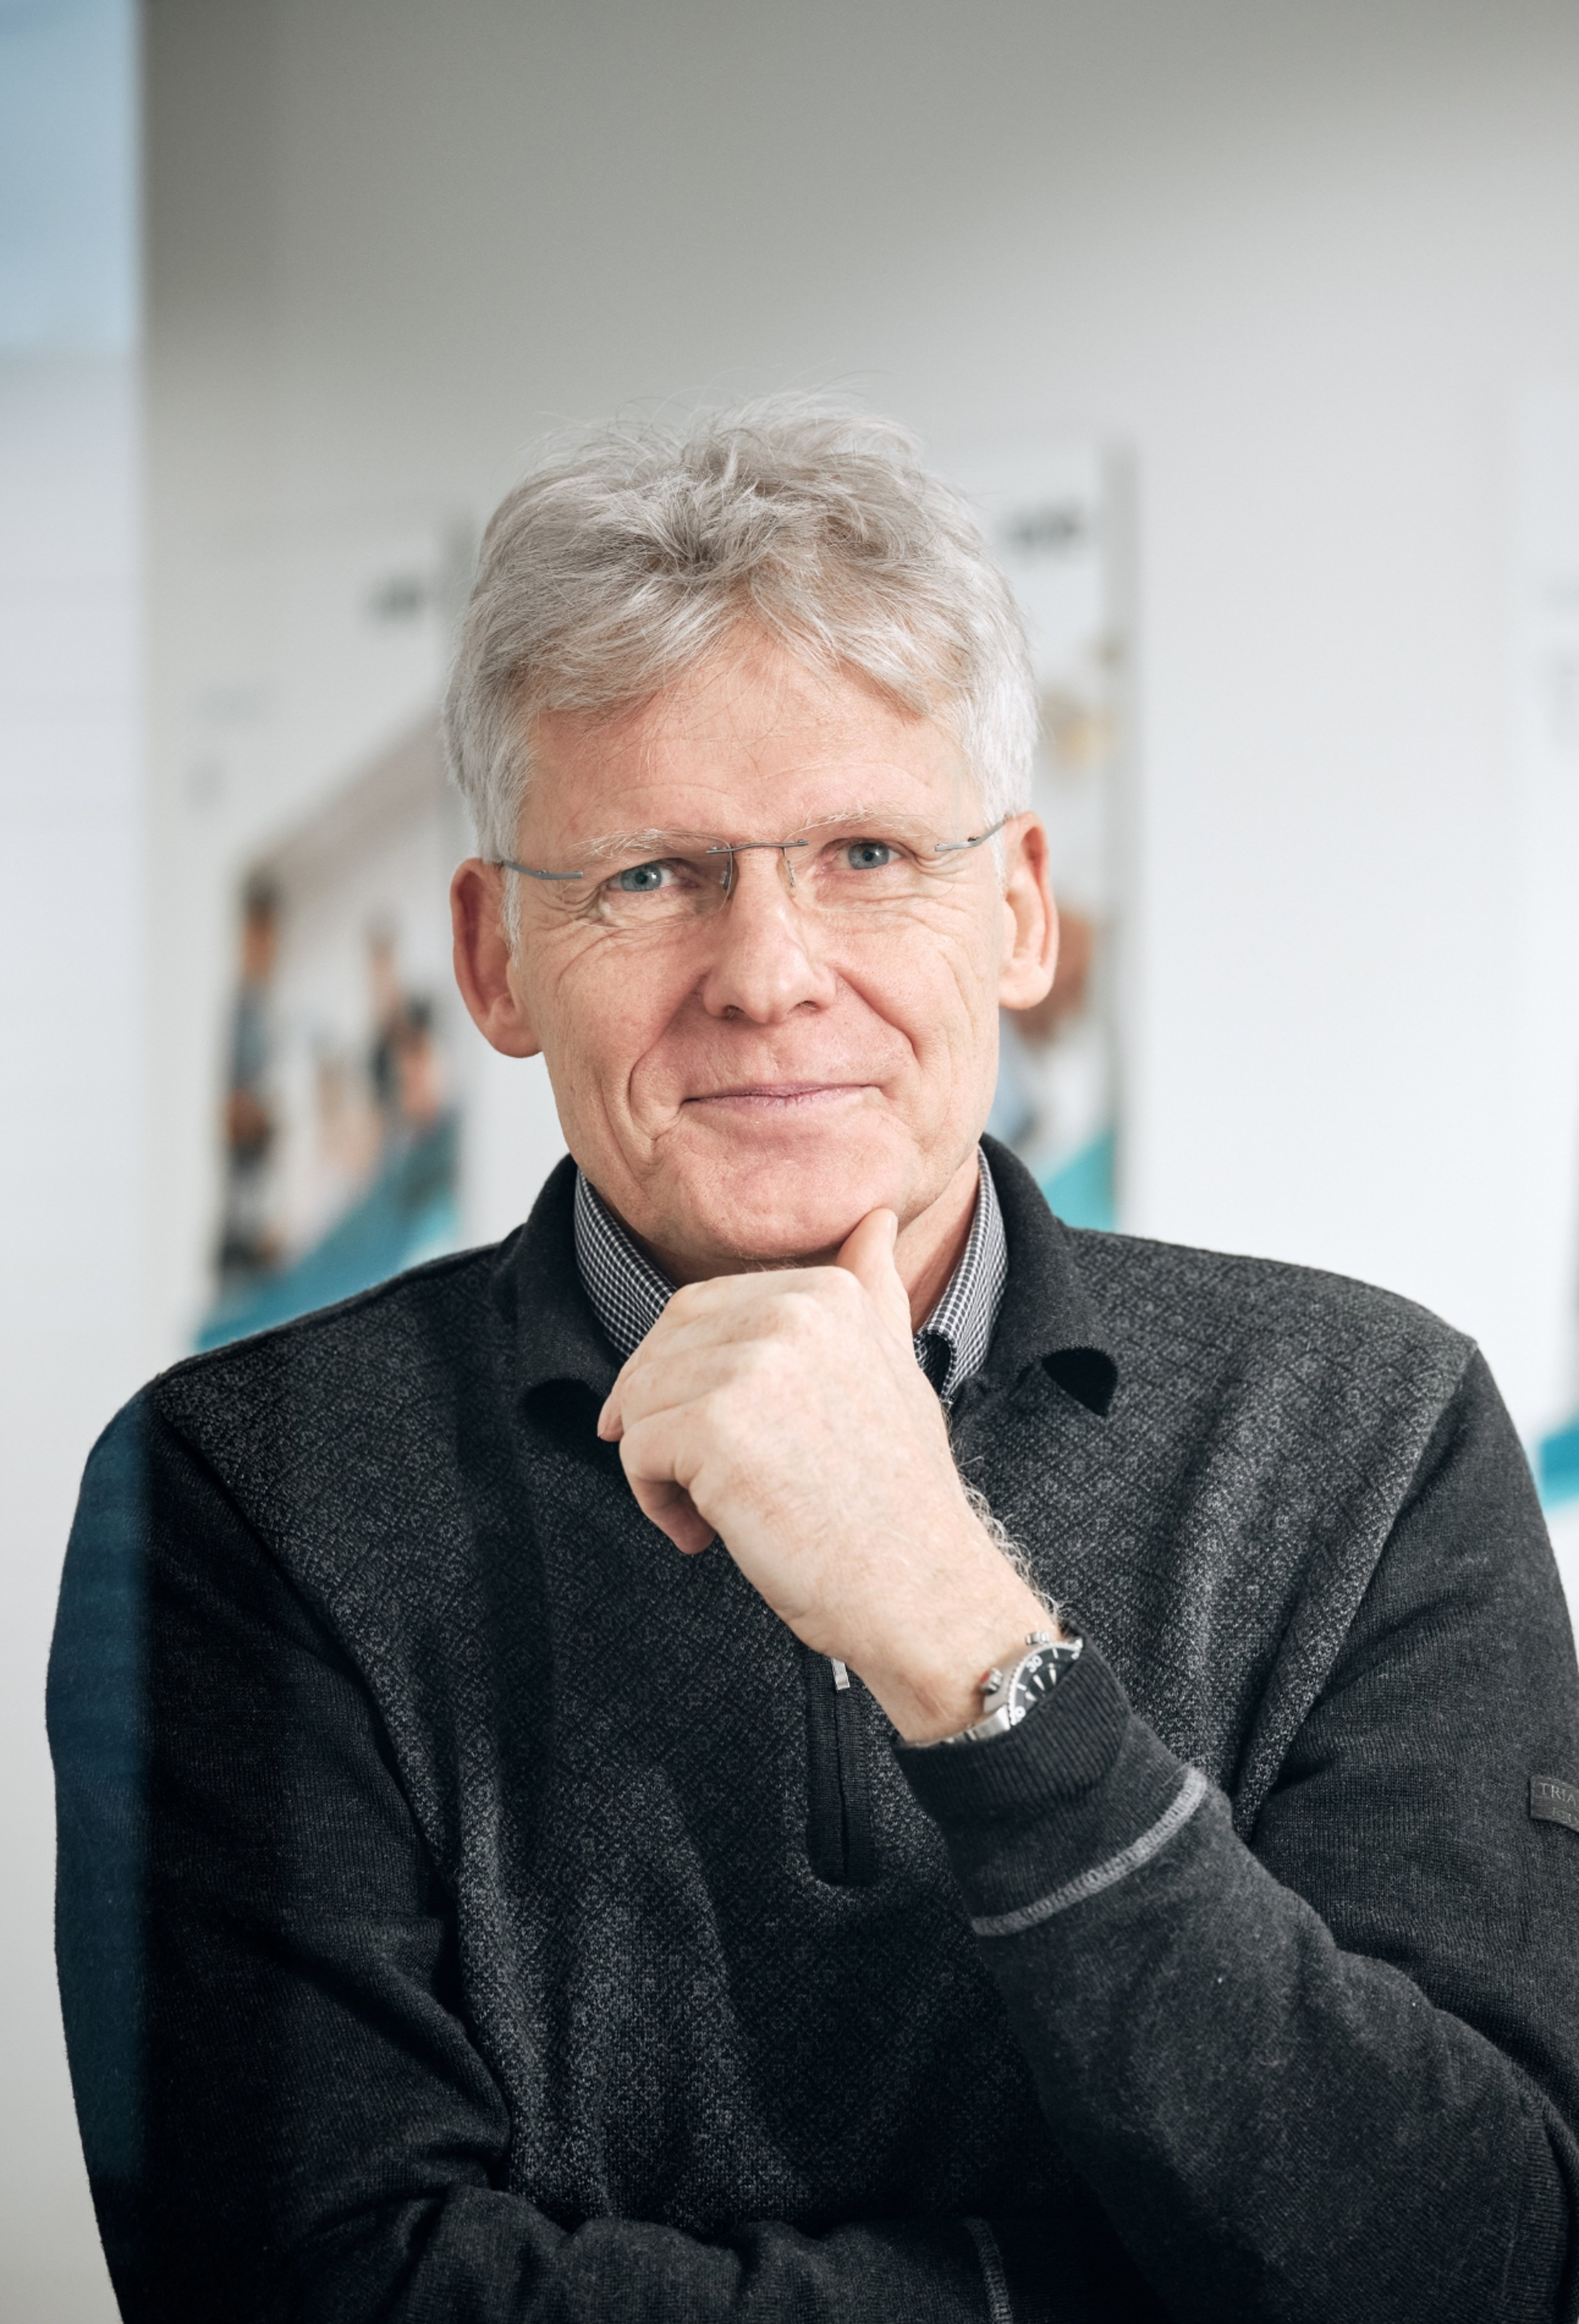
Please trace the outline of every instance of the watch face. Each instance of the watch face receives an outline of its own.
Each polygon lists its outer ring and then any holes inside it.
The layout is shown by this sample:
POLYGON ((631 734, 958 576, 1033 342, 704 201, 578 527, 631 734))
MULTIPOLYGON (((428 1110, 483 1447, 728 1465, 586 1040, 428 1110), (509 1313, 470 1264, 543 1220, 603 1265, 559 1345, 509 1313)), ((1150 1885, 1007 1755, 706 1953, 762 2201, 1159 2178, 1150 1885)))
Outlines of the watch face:
POLYGON ((1011 1723, 1017 1723, 1052 1690, 1059 1676, 1059 1663, 1052 1647, 1037 1648, 1026 1655, 1012 1675, 1008 1703, 1011 1723))

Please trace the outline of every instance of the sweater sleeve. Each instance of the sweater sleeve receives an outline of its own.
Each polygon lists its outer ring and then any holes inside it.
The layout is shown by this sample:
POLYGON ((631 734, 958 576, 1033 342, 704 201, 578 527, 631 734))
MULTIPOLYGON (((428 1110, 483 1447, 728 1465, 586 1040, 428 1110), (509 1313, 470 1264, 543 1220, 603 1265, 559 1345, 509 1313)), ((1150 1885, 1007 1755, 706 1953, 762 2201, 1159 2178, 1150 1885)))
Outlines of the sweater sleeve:
POLYGON ((90 1461, 68 1557, 51 1671, 49 1713, 59 1800, 58 1960, 79 2122, 111 2273, 127 2324, 771 2324, 792 2316, 809 2324, 983 2324, 993 2307, 991 2234, 957 2219, 844 2223, 815 2236, 770 2219, 705 2241, 655 2221, 552 2218, 509 2186, 508 2151, 531 2126, 512 2122, 465 2019, 454 1915, 421 1842, 360 1677, 185 1444, 140 1400, 113 1425, 90 1461))
POLYGON ((1579 1784, 1579 1692, 1571 1627, 1524 1458, 1484 1364, 1475 1357, 1436 1429, 1336 1665, 1289 1752, 1247 1845, 1236 1835, 1226 1799, 1159 1742, 1094 1648, 1020 1728, 979 1748, 899 1754, 918 1797, 941 1826, 973 1924, 1033 2070, 1048 2123, 1133 2259, 1179 2324, 1231 2317, 1248 2324, 1558 2324, 1579 2306, 1579 1831, 1543 1812, 1542 1778, 1579 1784))

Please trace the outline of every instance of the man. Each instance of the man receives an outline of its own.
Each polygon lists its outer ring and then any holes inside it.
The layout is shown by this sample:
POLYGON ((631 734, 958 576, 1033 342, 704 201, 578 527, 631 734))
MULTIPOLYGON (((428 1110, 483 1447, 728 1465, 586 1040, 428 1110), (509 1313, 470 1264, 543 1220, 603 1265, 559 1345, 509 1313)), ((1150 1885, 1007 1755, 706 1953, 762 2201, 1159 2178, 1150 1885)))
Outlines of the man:
POLYGON ((141 2319, 1308 2319, 1472 2324, 1574 2316, 1579 2142, 1579 1692, 1568 1622, 1519 1451, 1480 1357, 1451 1330, 1387 1295, 1294 1269, 1063 1230, 1006 1151, 983 1148, 999 1010, 1046 993, 1055 951, 1043 831, 1026 807, 1031 699, 1012 613, 966 513, 891 429, 782 404, 660 434, 606 433, 538 473, 495 516, 457 660, 448 734, 482 845, 455 878, 456 967, 470 1011, 496 1048, 546 1056, 570 1155, 517 1235, 164 1375, 114 1425, 91 1462, 64 1584, 51 1704, 61 1798, 60 1970, 85 2144, 123 2312, 141 2319))

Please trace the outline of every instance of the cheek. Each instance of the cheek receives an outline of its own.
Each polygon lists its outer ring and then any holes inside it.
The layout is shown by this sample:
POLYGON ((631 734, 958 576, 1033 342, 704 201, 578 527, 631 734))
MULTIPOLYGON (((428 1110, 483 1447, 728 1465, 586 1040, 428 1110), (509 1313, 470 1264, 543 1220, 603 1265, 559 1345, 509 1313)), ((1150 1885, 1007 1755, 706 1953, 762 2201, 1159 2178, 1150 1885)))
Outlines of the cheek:
POLYGON ((557 1090, 580 1093, 621 1091, 670 1022, 684 999, 684 987, 665 961, 594 944, 554 950, 535 964, 532 1000, 549 1073, 557 1090))
POLYGON ((902 1015, 920 1042, 955 1041, 965 1028, 995 1016, 1000 964, 999 919, 975 911, 935 915, 928 923, 909 931, 890 958, 858 980, 873 1004, 902 1015))
POLYGON ((999 973, 994 928, 985 929, 974 917, 967 923, 913 930, 891 956, 881 963, 851 961, 843 967, 844 981, 858 1003, 901 1037, 922 1077, 974 1084, 995 1072, 999 973))

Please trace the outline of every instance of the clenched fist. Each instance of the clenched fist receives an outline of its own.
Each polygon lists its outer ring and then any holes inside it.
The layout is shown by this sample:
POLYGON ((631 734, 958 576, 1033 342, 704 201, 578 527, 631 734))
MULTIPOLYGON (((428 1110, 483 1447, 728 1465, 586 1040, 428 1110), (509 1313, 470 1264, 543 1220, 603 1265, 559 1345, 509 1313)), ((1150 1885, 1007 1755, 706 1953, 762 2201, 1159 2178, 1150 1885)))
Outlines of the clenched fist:
POLYGON ((697 1553, 721 1536, 732 1558, 771 1608, 807 1645, 857 1671, 906 1739, 925 1742, 961 1729, 980 1713, 980 1679, 992 1664, 1013 1661, 1049 1616, 974 1513, 952 1457, 943 1409, 915 1360, 908 1296, 894 1263, 896 1214, 877 1209, 849 1235, 834 1266, 719 1277, 681 1288, 619 1375, 599 1418, 599 1434, 620 1443, 623 1467, 641 1508, 685 1553, 697 1553))

